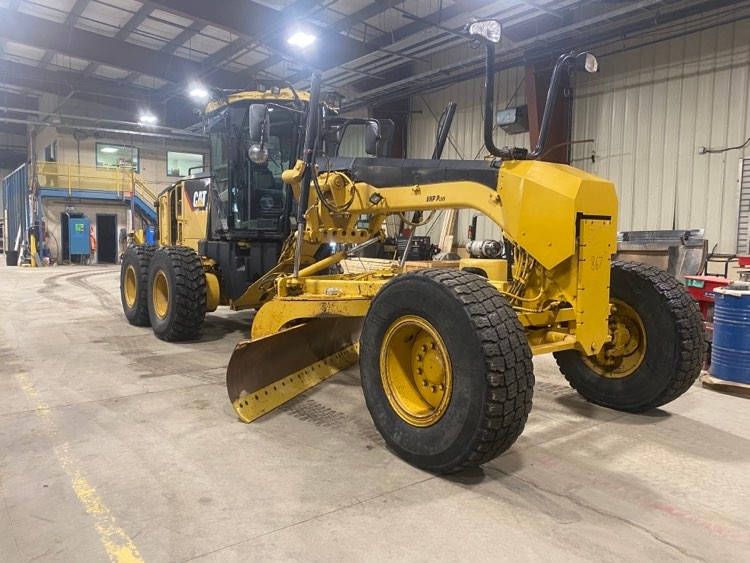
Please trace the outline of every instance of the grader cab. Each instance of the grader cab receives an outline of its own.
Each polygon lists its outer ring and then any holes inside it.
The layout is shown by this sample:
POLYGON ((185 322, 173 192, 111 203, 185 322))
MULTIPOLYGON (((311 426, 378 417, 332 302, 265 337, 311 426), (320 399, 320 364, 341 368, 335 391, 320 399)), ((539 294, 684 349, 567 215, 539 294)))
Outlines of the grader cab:
MULTIPOLYGON (((500 24, 488 19, 467 25, 467 35, 487 48, 484 141, 491 158, 483 161, 404 160, 380 157, 341 159, 320 150, 322 140, 330 137, 324 106, 319 105, 320 77, 315 74, 304 114, 305 131, 302 157, 279 175, 297 204, 295 229, 280 249, 280 259, 245 290, 257 311, 249 339, 238 344, 227 368, 227 387, 234 409, 242 420, 251 422, 358 360, 365 401, 374 423, 390 448, 408 462, 438 474, 488 462, 510 447, 521 434, 531 408, 534 382, 532 354, 554 353, 563 374, 583 397, 602 406, 637 413, 671 402, 689 388, 699 373, 704 342, 702 321, 689 295, 673 277, 652 267, 611 261, 616 248, 617 200, 614 184, 569 166, 540 161, 562 75, 580 70, 596 71, 597 61, 591 53, 566 53, 559 57, 553 72, 537 147, 533 150, 495 147, 492 135, 495 45, 500 39, 500 24), (470 264, 471 270, 429 269, 405 274, 396 268, 356 275, 331 273, 333 265, 380 238, 386 217, 444 209, 472 209, 498 224, 509 247, 504 256, 470 264), (348 248, 325 257, 314 253, 332 243, 348 248)), ((195 270, 184 276, 208 287, 201 295, 212 295, 210 276, 215 276, 221 300, 229 271, 199 243, 199 252, 166 246, 153 253, 144 284, 152 325, 162 291, 152 281, 166 271, 158 256, 192 252, 195 270)), ((175 306, 204 315, 203 302, 180 305, 175 306)), ((264 111, 259 130, 272 123, 264 111)))

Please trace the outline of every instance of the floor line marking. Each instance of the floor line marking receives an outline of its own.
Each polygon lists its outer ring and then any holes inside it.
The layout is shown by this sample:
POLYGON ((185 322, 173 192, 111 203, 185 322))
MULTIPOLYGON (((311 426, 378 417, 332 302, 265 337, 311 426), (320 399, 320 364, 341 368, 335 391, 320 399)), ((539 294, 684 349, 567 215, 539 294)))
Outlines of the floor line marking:
MULTIPOLYGON (((70 444, 65 441, 57 445, 54 450, 55 455, 62 468, 68 476, 71 482, 71 486, 77 497, 89 516, 93 518, 96 532, 110 560, 114 563, 143 563, 143 560, 131 538, 118 524, 116 519, 110 510, 87 479, 80 467, 78 461, 70 451, 70 444)), ((61 433, 50 415, 50 408, 34 384, 25 373, 16 373, 16 379, 20 387, 31 401, 36 404, 36 414, 45 425, 48 436, 53 437, 60 437, 61 433)))

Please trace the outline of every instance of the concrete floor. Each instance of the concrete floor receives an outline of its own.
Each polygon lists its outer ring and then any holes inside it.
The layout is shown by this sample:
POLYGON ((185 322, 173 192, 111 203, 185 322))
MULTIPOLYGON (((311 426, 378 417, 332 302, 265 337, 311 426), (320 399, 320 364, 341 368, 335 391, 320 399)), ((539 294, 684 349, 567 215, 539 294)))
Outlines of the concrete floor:
POLYGON ((694 387, 678 401, 645 416, 630 416, 589 405, 568 388, 550 358, 537 358, 537 384, 534 407, 523 437, 504 455, 480 470, 442 479, 408 466, 386 450, 365 409, 355 369, 340 374, 291 404, 249 426, 234 417, 223 384, 225 367, 234 345, 248 329, 249 314, 209 314, 202 341, 178 345, 159 342, 149 330, 128 326, 120 312, 116 267, 61 267, 38 270, 1 267, 0 279, 0 561, 250 561, 254 560, 563 561, 746 561, 750 552, 750 401, 694 387))

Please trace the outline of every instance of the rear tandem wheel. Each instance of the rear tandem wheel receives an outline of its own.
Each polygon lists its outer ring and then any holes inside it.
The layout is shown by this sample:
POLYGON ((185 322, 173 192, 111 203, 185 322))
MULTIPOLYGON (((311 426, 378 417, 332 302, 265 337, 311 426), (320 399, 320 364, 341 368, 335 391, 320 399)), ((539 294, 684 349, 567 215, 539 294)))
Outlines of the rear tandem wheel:
POLYGON ((638 263, 612 262, 610 295, 614 308, 609 320, 614 339, 595 356, 585 356, 574 350, 555 353, 559 368, 574 389, 589 401, 610 408, 627 412, 643 412, 671 402, 690 388, 700 372, 705 345, 705 328, 696 304, 684 287, 673 276, 655 267, 638 263))
POLYGON ((129 248, 124 252, 121 264, 120 289, 123 311, 128 322, 135 326, 150 326, 147 295, 149 262, 155 251, 155 246, 137 245, 129 248))
POLYGON ((188 247, 171 247, 162 247, 154 253, 150 263, 148 275, 148 309, 151 325, 157 338, 168 341, 183 341, 197 338, 200 334, 206 311, 207 296, 205 271, 198 255, 188 247))
POLYGON ((509 448, 521 434, 531 407, 534 381, 531 353, 523 328, 508 302, 482 277, 462 271, 430 269, 398 276, 385 285, 375 297, 366 316, 360 342, 360 372, 365 399, 375 425, 391 449, 409 463, 436 473, 449 473, 488 462, 509 448))

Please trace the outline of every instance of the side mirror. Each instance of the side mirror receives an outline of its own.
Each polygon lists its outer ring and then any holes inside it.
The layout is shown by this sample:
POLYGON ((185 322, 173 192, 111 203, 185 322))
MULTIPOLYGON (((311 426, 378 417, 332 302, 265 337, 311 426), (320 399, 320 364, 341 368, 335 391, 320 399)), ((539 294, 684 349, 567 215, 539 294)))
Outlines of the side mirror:
POLYGON ((592 53, 588 52, 583 52, 576 55, 576 59, 575 64, 576 70, 580 70, 585 71, 589 73, 594 73, 598 72, 599 68, 598 60, 596 56, 592 53))
POLYGON ((250 147, 248 149, 248 158, 253 162, 257 164, 262 164, 268 161, 269 156, 269 152, 266 146, 269 139, 269 132, 268 115, 266 106, 262 104, 254 104, 249 107, 248 122, 250 147))
POLYGON ((329 155, 338 156, 340 147, 344 141, 347 130, 354 133, 359 141, 355 141, 360 151, 364 148, 364 152, 369 156, 380 157, 388 154, 395 127, 393 121, 386 119, 380 120, 369 118, 345 118, 336 117, 327 119, 326 124, 327 131, 323 134, 326 145, 326 151, 329 155), (352 125, 357 127, 351 129, 352 125))
POLYGON ((262 104, 254 104, 249 107, 249 137, 251 142, 256 143, 267 143, 269 136, 268 127, 267 110, 266 106, 262 104))

